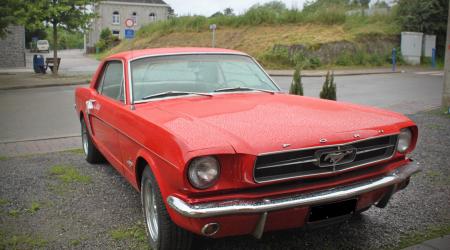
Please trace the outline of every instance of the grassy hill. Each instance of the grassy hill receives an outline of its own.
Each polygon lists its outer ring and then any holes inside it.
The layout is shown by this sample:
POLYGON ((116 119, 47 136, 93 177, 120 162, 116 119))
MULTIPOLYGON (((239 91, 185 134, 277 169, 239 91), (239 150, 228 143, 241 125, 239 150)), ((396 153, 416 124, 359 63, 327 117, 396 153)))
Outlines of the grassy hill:
POLYGON ((128 41, 124 41, 107 53, 110 54, 122 51, 147 48, 185 46, 192 46, 207 47, 211 46, 211 33, 208 28, 211 23, 217 24, 216 47, 235 49, 248 53, 258 59, 265 67, 274 69, 291 68, 300 63, 305 68, 327 67, 329 65, 382 65, 387 63, 390 51, 397 43, 397 37, 400 31, 398 26, 391 15, 366 16, 356 15, 348 16, 345 9, 340 4, 325 8, 312 10, 308 9, 301 11, 283 8, 277 9, 272 6, 255 6, 241 16, 225 16, 221 15, 209 18, 198 16, 179 17, 146 26, 139 30, 135 39, 128 41))

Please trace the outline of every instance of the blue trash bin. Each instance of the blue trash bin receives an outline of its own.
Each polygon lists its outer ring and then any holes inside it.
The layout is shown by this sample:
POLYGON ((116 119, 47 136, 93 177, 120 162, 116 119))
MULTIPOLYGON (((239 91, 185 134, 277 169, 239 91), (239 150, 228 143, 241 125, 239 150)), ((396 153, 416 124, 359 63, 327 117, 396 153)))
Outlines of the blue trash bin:
POLYGON ((35 73, 41 73, 45 74, 46 72, 45 64, 44 61, 44 57, 41 55, 34 55, 33 58, 33 68, 35 73))

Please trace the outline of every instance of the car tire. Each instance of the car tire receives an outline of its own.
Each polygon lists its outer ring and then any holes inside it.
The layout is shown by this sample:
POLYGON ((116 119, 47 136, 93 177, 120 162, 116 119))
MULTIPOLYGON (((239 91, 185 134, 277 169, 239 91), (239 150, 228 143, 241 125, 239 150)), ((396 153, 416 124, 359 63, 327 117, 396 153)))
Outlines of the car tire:
POLYGON ((84 118, 83 117, 80 121, 81 125, 82 148, 86 158, 85 157, 86 161, 92 164, 104 162, 104 159, 102 155, 96 147, 93 142, 90 134, 85 123, 84 118))
POLYGON ((192 242, 192 234, 184 229, 176 225, 171 219, 168 213, 164 202, 161 195, 159 187, 152 172, 148 166, 146 166, 143 172, 141 182, 141 200, 145 223, 146 230, 151 249, 155 250, 172 249, 177 250, 190 249, 192 242))

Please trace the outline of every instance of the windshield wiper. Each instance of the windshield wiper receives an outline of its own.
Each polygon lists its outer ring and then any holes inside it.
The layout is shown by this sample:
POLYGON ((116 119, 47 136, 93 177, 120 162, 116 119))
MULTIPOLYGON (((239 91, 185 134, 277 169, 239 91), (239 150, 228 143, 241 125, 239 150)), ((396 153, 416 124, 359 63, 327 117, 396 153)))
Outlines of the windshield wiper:
POLYGON ((257 91, 269 93, 274 95, 275 91, 260 89, 238 86, 240 87, 236 87, 224 88, 214 90, 214 92, 226 92, 243 91, 257 91))
POLYGON ((190 95, 194 95, 207 96, 212 97, 213 95, 206 93, 194 92, 176 91, 165 91, 167 92, 163 92, 146 96, 142 98, 142 100, 146 100, 156 98, 166 97, 175 96, 190 95))

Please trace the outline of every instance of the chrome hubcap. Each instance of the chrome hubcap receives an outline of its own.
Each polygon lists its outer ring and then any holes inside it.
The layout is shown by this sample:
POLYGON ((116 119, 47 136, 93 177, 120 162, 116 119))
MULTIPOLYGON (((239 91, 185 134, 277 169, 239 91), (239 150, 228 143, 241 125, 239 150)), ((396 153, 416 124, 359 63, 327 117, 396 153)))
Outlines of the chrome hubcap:
POLYGON ((156 201, 156 197, 153 189, 152 188, 149 180, 146 180, 144 184, 144 209, 148 230, 153 241, 157 241, 158 239, 158 217, 156 201))
POLYGON ((88 153, 88 146, 89 148, 88 141, 88 134, 85 124, 83 124, 82 127, 82 142, 83 150, 86 156, 88 153))

